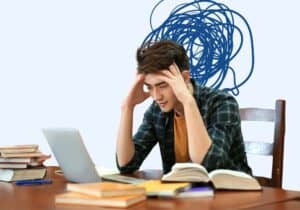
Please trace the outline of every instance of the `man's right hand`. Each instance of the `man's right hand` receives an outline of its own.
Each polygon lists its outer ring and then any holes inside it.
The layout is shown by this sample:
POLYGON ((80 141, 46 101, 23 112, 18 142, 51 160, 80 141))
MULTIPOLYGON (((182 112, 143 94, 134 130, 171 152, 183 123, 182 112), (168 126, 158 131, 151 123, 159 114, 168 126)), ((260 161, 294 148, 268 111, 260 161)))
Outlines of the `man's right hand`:
POLYGON ((133 116, 133 112, 135 105, 141 103, 147 99, 151 95, 147 92, 145 92, 143 88, 144 84, 145 74, 137 74, 134 83, 131 88, 129 92, 122 105, 120 124, 117 140, 117 149, 116 147, 117 155, 117 160, 119 165, 122 166, 126 165, 133 157, 135 152, 135 147, 132 138, 133 116))
POLYGON ((137 74, 133 85, 129 92, 129 93, 125 100, 123 104, 123 106, 127 106, 132 108, 136 105, 143 102, 144 101, 150 96, 149 92, 145 92, 143 88, 144 84, 145 74, 137 74))

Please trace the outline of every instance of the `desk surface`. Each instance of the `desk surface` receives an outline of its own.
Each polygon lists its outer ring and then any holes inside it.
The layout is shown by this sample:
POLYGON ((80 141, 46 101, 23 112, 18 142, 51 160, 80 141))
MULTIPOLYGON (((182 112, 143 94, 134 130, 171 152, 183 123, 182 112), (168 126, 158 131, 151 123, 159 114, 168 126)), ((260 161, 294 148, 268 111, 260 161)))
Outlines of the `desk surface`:
MULTIPOLYGON (((182 209, 186 210, 211 209, 248 209, 294 209, 295 205, 299 207, 300 200, 300 192, 271 188, 263 188, 263 191, 248 192, 232 191, 217 191, 213 197, 209 197, 185 199, 168 199, 152 198, 131 207, 128 209, 141 210, 178 210, 182 209)), ((56 167, 48 167, 47 177, 53 180, 53 184, 49 184, 34 186, 17 186, 11 183, 6 183, 0 182, 0 210, 28 210, 34 210, 41 209, 45 210, 56 209, 87 209, 87 206, 81 206, 55 205, 54 200, 55 194, 65 192, 65 189, 67 181, 62 175, 58 175, 53 172, 58 168, 56 167)), ((161 175, 159 171, 151 170, 137 172, 134 176, 150 179, 151 178, 157 178, 161 175)), ((112 210, 113 208, 92 207, 88 207, 88 209, 101 209, 112 210)))

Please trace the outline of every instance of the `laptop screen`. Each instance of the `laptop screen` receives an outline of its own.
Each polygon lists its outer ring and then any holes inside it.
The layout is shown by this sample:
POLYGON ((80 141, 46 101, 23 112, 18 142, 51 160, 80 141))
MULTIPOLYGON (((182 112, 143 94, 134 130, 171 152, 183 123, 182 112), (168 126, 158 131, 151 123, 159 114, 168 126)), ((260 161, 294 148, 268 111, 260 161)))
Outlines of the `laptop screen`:
POLYGON ((95 168, 94 164, 88 153, 81 136, 78 130, 74 128, 47 128, 42 130, 45 136, 50 147, 63 173, 67 180, 74 182, 84 183, 89 182, 96 182, 101 181, 101 179, 95 168))

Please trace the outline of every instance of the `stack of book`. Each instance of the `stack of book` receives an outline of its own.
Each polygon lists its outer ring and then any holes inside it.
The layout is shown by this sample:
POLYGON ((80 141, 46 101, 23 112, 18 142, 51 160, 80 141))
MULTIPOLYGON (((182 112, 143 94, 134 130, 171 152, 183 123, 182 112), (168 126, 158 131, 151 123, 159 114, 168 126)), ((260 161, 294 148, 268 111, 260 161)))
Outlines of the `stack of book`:
POLYGON ((57 204, 86 205, 94 206, 115 207, 127 207, 145 200, 146 196, 145 189, 131 184, 127 184, 110 182, 98 182, 96 183, 84 183, 80 184, 68 183, 67 186, 67 192, 60 194, 56 195, 55 199, 55 203, 57 204))
POLYGON ((38 150, 38 145, 34 144, 29 144, 25 145, 0 146, 0 181, 13 181, 31 179, 38 179, 43 178, 47 170, 38 162, 38 158, 40 158, 45 155, 38 150))

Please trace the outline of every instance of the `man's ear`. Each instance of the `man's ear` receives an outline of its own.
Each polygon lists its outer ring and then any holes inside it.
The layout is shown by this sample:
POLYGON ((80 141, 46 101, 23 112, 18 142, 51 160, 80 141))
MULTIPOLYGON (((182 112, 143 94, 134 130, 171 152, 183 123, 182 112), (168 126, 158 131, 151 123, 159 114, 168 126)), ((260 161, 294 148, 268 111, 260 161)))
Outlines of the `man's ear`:
POLYGON ((183 70, 181 73, 183 78, 186 83, 189 83, 190 81, 190 74, 189 70, 183 70))

